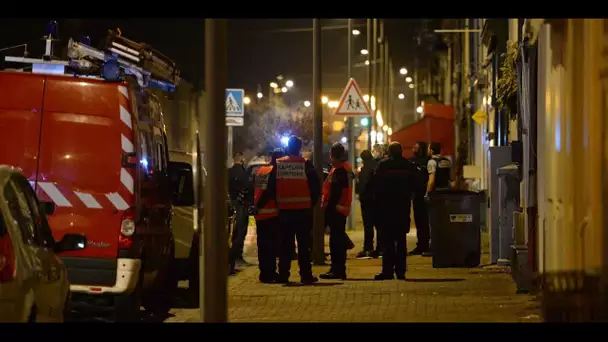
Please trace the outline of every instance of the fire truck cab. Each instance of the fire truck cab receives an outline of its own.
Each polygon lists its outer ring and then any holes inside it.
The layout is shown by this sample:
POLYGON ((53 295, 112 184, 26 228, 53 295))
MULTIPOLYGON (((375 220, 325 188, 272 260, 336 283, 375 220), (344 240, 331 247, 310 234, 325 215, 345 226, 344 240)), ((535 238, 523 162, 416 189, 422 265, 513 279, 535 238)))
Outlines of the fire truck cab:
POLYGON ((32 65, 33 72, 13 71, 0 71, 0 163, 20 168, 33 186, 40 200, 54 204, 55 211, 47 217, 55 239, 59 240, 66 234, 85 234, 89 242, 85 249, 61 254, 61 258, 67 267, 72 296, 80 294, 104 297, 112 300, 118 321, 137 320, 141 304, 150 313, 162 315, 170 310, 178 281, 174 259, 175 244, 171 228, 172 206, 190 206, 194 204, 192 167, 189 163, 170 162, 162 111, 158 99, 146 89, 154 85, 169 89, 178 83, 179 73, 172 62, 148 47, 128 40, 111 31, 102 51, 70 40, 68 50, 69 62, 57 61, 47 56, 41 60, 7 56, 6 61, 32 65))

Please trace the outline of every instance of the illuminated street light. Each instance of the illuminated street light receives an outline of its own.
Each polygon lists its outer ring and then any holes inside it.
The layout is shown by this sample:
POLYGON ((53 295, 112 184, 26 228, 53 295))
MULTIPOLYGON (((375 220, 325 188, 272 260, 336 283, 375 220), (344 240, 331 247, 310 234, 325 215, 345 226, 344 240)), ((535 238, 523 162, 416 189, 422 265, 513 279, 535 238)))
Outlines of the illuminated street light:
POLYGON ((246 97, 243 98, 243 101, 245 105, 246 105, 250 104, 251 100, 250 98, 246 96, 246 97))
POLYGON ((387 125, 383 125, 382 129, 384 130, 382 131, 388 131, 388 127, 389 128, 387 125))
POLYGON ((413 81, 412 77, 408 77, 410 76, 406 77, 406 79, 405 79, 407 83, 411 83, 413 81))
POLYGON ((390 137, 392 134, 392 128, 389 127, 387 133, 390 137))
POLYGON ((289 80, 287 80, 285 84, 288 88, 289 88, 293 87, 294 83, 293 81, 289 80))
POLYGON ((408 72, 406 68, 401 68, 399 71, 400 74, 402 75, 406 75, 408 72))
POLYGON ((381 112, 379 109, 376 113, 376 118, 378 125, 379 126, 383 126, 384 124, 381 112))
POLYGON ((370 64, 369 60, 366 60, 365 63, 365 65, 369 65, 370 64))
POLYGON ((370 101, 371 105, 371 109, 374 110, 376 110, 376 101, 375 96, 371 96, 370 101))
POLYGON ((282 75, 278 75, 277 78, 277 80, 283 80, 284 77, 282 75))
POLYGON ((341 141, 343 144, 347 143, 348 140, 347 137, 343 137, 342 136, 341 141))
POLYGON ((339 102, 337 101, 329 101, 328 103, 328 107, 331 108, 337 108, 339 104, 339 102))
POLYGON ((282 87, 281 90, 284 94, 285 93, 288 91, 288 88, 286 87, 282 87))
POLYGON ((368 53, 369 53, 367 49, 363 49, 359 52, 363 55, 368 55, 368 53))
POLYGON ((413 89, 414 88, 414 84, 409 84, 409 88, 413 89))
POLYGON ((417 112, 417 113, 421 114, 423 113, 423 109, 422 106, 418 106, 416 110, 417 112))
POLYGON ((370 95, 366 94, 363 96, 363 98, 365 102, 369 102, 370 97, 368 96, 370 95))
POLYGON ((257 93, 257 98, 259 99, 263 98, 263 94, 260 92, 257 93))
POLYGON ((327 96, 323 96, 322 98, 322 102, 323 104, 327 104, 329 100, 327 96))
POLYGON ((279 85, 275 82, 271 82, 270 85, 271 88, 277 88, 278 86, 279 85))
POLYGON ((311 106, 311 102, 307 100, 308 101, 304 101, 304 106, 306 107, 310 107, 311 106))
POLYGON ((403 93, 399 93, 398 96, 399 99, 402 100, 406 97, 405 96, 403 93))
POLYGON ((353 35, 356 36, 360 35, 361 32, 359 30, 355 29, 353 29, 352 32, 353 35))

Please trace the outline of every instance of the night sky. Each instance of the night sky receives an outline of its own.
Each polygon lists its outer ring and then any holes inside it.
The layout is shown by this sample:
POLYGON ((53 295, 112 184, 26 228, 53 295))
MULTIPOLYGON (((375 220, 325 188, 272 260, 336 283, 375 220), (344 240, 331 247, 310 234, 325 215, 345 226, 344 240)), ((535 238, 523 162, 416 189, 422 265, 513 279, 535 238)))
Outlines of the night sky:
MULTIPOLYGON (((229 19, 229 87, 246 89, 247 93, 254 94, 259 83, 264 94, 268 94, 268 84, 278 75, 284 75, 286 79, 292 79, 295 83, 294 91, 302 98, 310 99, 312 79, 312 19, 229 19)), ((105 36, 108 29, 119 27, 126 38, 148 43, 177 62, 184 79, 195 84, 200 84, 204 76, 204 19, 186 18, 162 18, 110 19, 93 18, 89 19, 58 19, 60 39, 65 43, 68 37, 90 36, 95 47, 105 36)), ((347 81, 347 28, 323 31, 323 87, 329 91, 335 89, 336 94, 327 93, 334 98, 347 81)), ((0 48, 27 43, 31 57, 40 57, 44 44, 40 39, 45 32, 47 19, 4 19, 0 21, 0 32, 11 32, 0 36, 0 48)), ((414 36, 421 25, 421 20, 409 19, 391 19, 386 21, 386 29, 395 69, 403 66, 412 68, 415 42, 414 36)), ((356 19, 355 26, 363 33, 355 38, 353 48, 353 64, 362 63, 366 59, 358 53, 366 44, 365 19, 356 19)), ((322 19, 322 26, 346 26, 346 19, 322 19)), ((365 87, 365 67, 353 68, 353 76, 365 87)), ((0 52, 0 56, 22 54, 22 49, 0 52)))

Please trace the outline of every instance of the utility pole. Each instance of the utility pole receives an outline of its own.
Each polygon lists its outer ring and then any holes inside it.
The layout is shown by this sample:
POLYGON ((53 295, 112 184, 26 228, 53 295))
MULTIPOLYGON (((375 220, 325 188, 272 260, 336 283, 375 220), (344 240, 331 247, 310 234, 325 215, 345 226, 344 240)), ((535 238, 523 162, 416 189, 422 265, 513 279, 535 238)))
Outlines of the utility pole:
MULTIPOLYGON (((386 119, 386 125, 390 127, 392 124, 392 119, 390 111, 390 106, 389 102, 390 94, 389 79, 391 71, 389 63, 389 47, 388 42, 386 34, 383 39, 384 43, 384 59, 383 63, 384 67, 384 78, 383 105, 383 109, 386 113, 384 114, 386 119)), ((386 137, 386 142, 389 143, 388 130, 384 134, 386 137)))
MULTIPOLYGON (((372 131, 378 132, 377 124, 376 120, 377 100, 377 91, 378 93, 377 84, 377 57, 378 35, 378 24, 377 19, 373 19, 373 29, 372 52, 371 50, 372 57, 370 61, 370 66, 372 70, 372 80, 371 85, 372 93, 370 93, 370 108, 372 111, 370 127, 372 128, 372 131), (374 100, 372 103, 372 96, 374 100)), ((375 137, 375 143, 377 140, 375 137)))
MULTIPOLYGON (((384 100, 384 84, 385 86, 384 80, 385 76, 384 71, 385 66, 384 63, 384 55, 385 51, 384 46, 384 24, 382 20, 380 20, 379 37, 379 47, 378 45, 379 53, 378 86, 377 92, 376 105, 382 116, 383 125, 380 125, 377 128, 378 133, 382 132, 382 136, 386 138, 383 130, 383 126, 386 122, 386 116, 384 100)), ((387 140, 383 139, 383 143, 387 140)))
MULTIPOLYGON (((355 161, 355 146, 356 148, 355 140, 356 140, 354 132, 354 117, 350 117, 348 120, 348 147, 349 162, 353 168, 356 168, 355 161)), ((348 41, 347 48, 348 52, 347 65, 348 80, 350 80, 352 76, 352 19, 348 19, 348 41)), ((348 217, 348 229, 351 230, 354 228, 354 221, 355 203, 356 202, 352 201, 350 214, 348 217)), ((353 187, 353 197, 354 199, 354 185, 353 187)))
MULTIPOLYGON (((323 109, 321 99, 322 86, 321 77, 321 62, 322 58, 321 49, 321 26, 320 19, 313 19, 313 45, 312 49, 313 55, 313 97, 312 101, 314 118, 313 119, 313 161, 315 169, 320 179, 323 180, 323 118, 322 113, 323 109)), ((325 230, 323 214, 320 207, 320 202, 314 207, 313 218, 313 261, 315 265, 325 265, 325 260, 324 242, 325 230)))
POLYGON ((201 274, 202 278, 200 282, 203 286, 200 297, 201 318, 203 322, 227 322, 227 294, 228 260, 227 211, 226 202, 227 198, 226 149, 224 148, 227 137, 225 117, 225 96, 227 84, 227 19, 205 19, 205 86, 207 93, 207 108, 199 119, 203 122, 206 152, 214 152, 204 154, 205 162, 207 169, 208 185, 204 187, 204 203, 205 209, 204 224, 198 227, 204 227, 201 241, 202 259, 200 263, 203 267, 201 274))
MULTIPOLYGON (((368 58, 369 64, 367 65, 366 76, 369 100, 371 104, 372 88, 372 60, 371 56, 372 52, 371 53, 372 37, 372 19, 367 19, 367 33, 366 40, 367 38, 366 48, 368 52, 368 58)), ((372 121, 374 120, 373 115, 370 115, 367 130, 368 134, 367 136, 368 142, 367 146, 370 151, 372 147, 371 139, 372 121)))

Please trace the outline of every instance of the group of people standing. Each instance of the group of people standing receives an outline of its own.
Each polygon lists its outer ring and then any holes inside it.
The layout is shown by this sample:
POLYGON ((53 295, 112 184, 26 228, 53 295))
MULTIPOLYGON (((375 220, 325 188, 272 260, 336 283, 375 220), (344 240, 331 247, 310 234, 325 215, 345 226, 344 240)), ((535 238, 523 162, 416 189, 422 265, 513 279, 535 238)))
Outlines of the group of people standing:
MULTIPOLYGON (((294 237, 297 242, 298 262, 301 282, 307 284, 317 282, 318 278, 313 275, 311 259, 312 231, 312 209, 320 200, 325 222, 330 231, 330 244, 331 266, 327 273, 319 275, 323 279, 347 279, 346 258, 349 241, 346 231, 346 221, 351 209, 354 175, 351 165, 347 161, 347 154, 343 144, 335 143, 330 150, 331 168, 323 184, 311 162, 301 156, 302 140, 294 136, 289 139, 285 152, 278 150, 272 151, 270 164, 259 167, 253 174, 253 200, 244 213, 254 215, 256 221, 258 240, 259 280, 264 283, 289 283, 291 263, 294 250, 294 237), (277 254, 279 258, 278 268, 276 264, 277 254)), ((428 204, 428 193, 449 182, 449 160, 440 156, 440 146, 433 142, 429 149, 431 157, 426 157, 426 144, 421 142, 414 148, 415 156, 411 161, 402 157, 402 146, 394 141, 386 148, 377 148, 374 155, 368 150, 361 152, 363 166, 359 175, 359 192, 365 232, 364 247, 358 258, 382 257, 382 271, 375 276, 375 280, 405 279, 406 265, 406 237, 410 227, 410 206, 413 201, 419 241, 417 247, 409 254, 422 254, 430 251, 428 204), (374 250, 374 226, 377 231, 377 244, 374 250)), ((238 258, 240 243, 233 244, 231 258, 238 258)), ((237 222, 240 216, 237 208, 237 222)))

